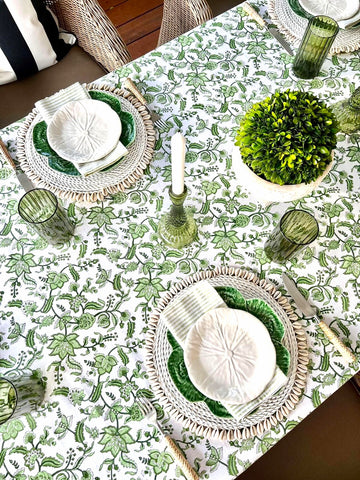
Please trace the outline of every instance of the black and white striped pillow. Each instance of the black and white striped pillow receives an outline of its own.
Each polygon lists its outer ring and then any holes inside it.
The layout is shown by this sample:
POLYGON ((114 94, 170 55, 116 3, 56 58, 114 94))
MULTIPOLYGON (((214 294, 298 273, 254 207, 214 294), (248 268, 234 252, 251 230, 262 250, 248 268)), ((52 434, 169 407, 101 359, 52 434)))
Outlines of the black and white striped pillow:
POLYGON ((46 8, 42 0, 0 0, 0 84, 8 83, 35 73, 54 64, 64 57, 76 40, 75 36, 59 30, 56 18, 50 10, 46 8))

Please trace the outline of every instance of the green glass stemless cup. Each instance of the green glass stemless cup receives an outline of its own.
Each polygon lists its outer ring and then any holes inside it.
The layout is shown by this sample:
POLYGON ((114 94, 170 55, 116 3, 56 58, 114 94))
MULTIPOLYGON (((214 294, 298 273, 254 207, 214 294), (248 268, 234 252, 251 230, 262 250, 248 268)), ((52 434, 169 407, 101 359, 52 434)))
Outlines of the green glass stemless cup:
POLYGON ((36 409, 42 402, 44 398, 44 394, 45 390, 43 381, 32 375, 27 375, 14 380, 0 377, 0 425, 11 419, 17 418, 22 415, 36 409))
POLYGON ((336 21, 329 17, 325 16, 314 16, 309 21, 300 45, 293 62, 293 71, 296 76, 303 79, 312 79, 318 75, 326 57, 334 41, 339 30, 339 27, 336 21))
POLYGON ((74 226, 70 221, 65 210, 60 204, 54 194, 48 190, 39 188, 28 191, 20 200, 18 206, 19 215, 37 231, 39 235, 50 243, 55 245, 65 243, 70 239, 74 232, 74 226))
POLYGON ((305 247, 312 243, 318 237, 319 231, 319 227, 315 218, 309 213, 303 210, 296 209, 286 212, 281 218, 279 223, 270 235, 265 244, 264 250, 267 257, 272 261, 279 263, 284 263, 305 247))

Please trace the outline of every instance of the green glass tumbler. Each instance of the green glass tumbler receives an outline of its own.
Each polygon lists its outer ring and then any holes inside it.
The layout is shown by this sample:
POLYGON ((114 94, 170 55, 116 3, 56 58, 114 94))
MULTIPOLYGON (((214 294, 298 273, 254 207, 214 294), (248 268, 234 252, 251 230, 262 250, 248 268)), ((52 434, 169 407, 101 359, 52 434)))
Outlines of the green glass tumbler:
POLYGON ((319 226, 314 216, 303 210, 295 209, 287 212, 282 216, 279 223, 270 235, 265 244, 264 250, 267 257, 272 261, 279 263, 284 263, 298 253, 305 247, 312 243, 318 237, 319 231, 319 226))
POLYGON ((34 189, 27 192, 20 200, 18 206, 18 211, 21 218, 31 225, 39 234, 42 237, 50 243, 55 245, 62 244, 69 241, 74 232, 74 226, 70 221, 64 208, 62 207, 53 193, 45 189, 34 189))
POLYGON ((303 79, 312 79, 318 75, 326 57, 334 41, 339 30, 339 27, 336 21, 329 17, 325 16, 314 16, 309 21, 300 45, 293 62, 293 71, 296 76, 303 79))
POLYGON ((28 375, 15 379, 9 379, 0 377, 0 425, 11 419, 17 418, 22 415, 36 409, 42 402, 44 398, 45 386, 43 381, 34 375, 28 375))

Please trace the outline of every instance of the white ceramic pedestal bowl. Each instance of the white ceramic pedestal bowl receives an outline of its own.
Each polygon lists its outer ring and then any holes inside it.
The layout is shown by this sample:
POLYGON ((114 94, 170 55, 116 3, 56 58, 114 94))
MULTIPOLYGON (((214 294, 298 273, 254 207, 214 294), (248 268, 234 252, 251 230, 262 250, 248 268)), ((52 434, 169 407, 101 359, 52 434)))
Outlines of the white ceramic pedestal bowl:
POLYGON ((316 189, 331 169, 333 164, 333 159, 322 174, 314 181, 308 184, 303 183, 295 185, 281 185, 275 184, 261 178, 254 173, 242 160, 241 154, 238 146, 234 146, 232 156, 232 166, 239 184, 247 189, 261 204, 266 205, 278 202, 288 202, 300 199, 312 193, 312 191, 316 189))

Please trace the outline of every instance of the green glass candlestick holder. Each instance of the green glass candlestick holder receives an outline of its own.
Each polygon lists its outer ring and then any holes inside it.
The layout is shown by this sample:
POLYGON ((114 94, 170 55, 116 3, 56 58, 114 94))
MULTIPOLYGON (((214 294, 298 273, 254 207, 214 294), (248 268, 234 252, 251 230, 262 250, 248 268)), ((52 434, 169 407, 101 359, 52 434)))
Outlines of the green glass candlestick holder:
POLYGON ((184 185, 184 190, 182 194, 174 194, 170 186, 169 194, 172 204, 169 212, 162 216, 159 223, 158 230, 159 235, 166 245, 176 248, 181 248, 193 242, 197 235, 197 226, 193 217, 190 211, 184 208, 184 202, 187 195, 187 189, 184 185))
POLYGON ((360 87, 358 87, 349 98, 338 102, 332 105, 332 109, 335 116, 338 122, 339 126, 341 132, 348 134, 354 133, 360 131, 360 87))

